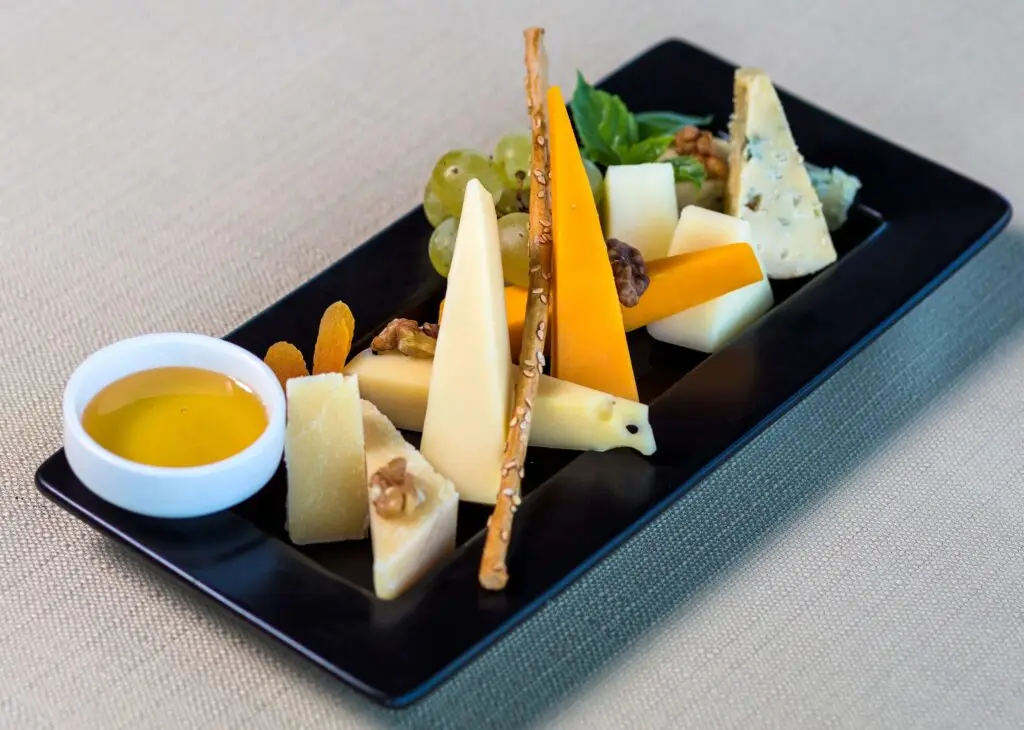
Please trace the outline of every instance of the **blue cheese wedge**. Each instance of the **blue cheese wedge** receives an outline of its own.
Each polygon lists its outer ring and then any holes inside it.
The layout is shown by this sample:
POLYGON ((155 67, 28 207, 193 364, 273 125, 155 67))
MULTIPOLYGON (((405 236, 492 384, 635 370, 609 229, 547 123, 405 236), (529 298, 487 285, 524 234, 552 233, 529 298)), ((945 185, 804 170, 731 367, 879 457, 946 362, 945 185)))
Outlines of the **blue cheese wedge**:
POLYGON ((791 279, 815 273, 836 261, 837 256, 819 200, 795 142, 778 95, 768 76, 759 69, 741 68, 736 71, 734 93, 735 110, 730 125, 729 177, 725 197, 725 212, 748 222, 751 227, 753 244, 768 277, 775 279, 791 279))

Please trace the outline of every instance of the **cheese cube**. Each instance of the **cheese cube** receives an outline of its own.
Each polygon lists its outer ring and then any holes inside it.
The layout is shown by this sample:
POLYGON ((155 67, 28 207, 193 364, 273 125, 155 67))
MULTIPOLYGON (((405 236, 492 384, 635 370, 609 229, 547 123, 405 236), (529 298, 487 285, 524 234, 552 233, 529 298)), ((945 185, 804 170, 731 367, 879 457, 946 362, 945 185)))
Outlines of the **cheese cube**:
POLYGON ((606 169, 604 203, 605 208, 604 225, 605 238, 621 240, 639 250, 645 261, 652 261, 667 256, 678 213, 673 168, 669 162, 630 165, 613 165, 606 169))
MULTIPOLYGON (((774 302, 771 287, 763 273, 761 280, 647 326, 648 333, 657 340, 711 354, 720 349, 771 308, 774 302)), ((688 206, 682 211, 670 248, 672 255, 730 245, 739 242, 752 243, 750 225, 743 220, 695 206, 688 206)))
MULTIPOLYGON (((371 403, 364 401, 362 405, 363 430, 365 434, 366 470, 370 476, 396 458, 405 459, 407 473, 412 476, 422 500, 410 513, 395 517, 383 517, 374 509, 370 508, 370 527, 373 558, 373 578, 375 595, 383 599, 392 599, 400 595, 435 565, 453 552, 455 545, 459 496, 452 482, 439 474, 415 448, 405 440, 390 421, 371 403)), ((362 487, 364 502, 368 501, 366 482, 362 487)))
POLYGON ((454 253, 447 282, 445 319, 437 340, 421 443, 422 454, 443 474, 454 482, 462 499, 478 503, 495 504, 499 486, 510 399, 509 383, 512 368, 505 308, 504 283, 495 209, 492 195, 475 178, 467 184, 454 253))
POLYGON ((293 544, 306 544, 365 538, 367 529, 368 515, 362 410, 357 375, 325 374, 293 378, 287 381, 287 416, 285 454, 287 473, 287 529, 293 544))

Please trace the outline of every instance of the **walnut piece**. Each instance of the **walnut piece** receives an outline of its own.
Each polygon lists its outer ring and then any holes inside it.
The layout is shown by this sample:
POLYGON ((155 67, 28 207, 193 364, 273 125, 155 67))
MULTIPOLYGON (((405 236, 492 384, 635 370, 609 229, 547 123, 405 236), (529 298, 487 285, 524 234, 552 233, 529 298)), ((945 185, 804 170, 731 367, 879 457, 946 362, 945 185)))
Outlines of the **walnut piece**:
POLYGON ((606 244, 620 303, 627 307, 633 307, 637 305, 640 298, 648 288, 650 281, 642 255, 639 250, 617 239, 612 238, 607 240, 606 244))
POLYGON ((426 323, 421 327, 414 320, 398 318, 391 321, 371 342, 371 349, 374 353, 378 353, 397 349, 401 353, 410 357, 428 359, 433 358, 435 352, 438 329, 438 325, 426 323))
POLYGON ((688 126, 681 129, 676 135, 671 147, 680 156, 689 155, 698 159, 705 168, 708 179, 719 179, 724 180, 728 175, 728 166, 726 162, 715 155, 715 141, 711 132, 699 130, 696 126, 688 126))
POLYGON ((406 471, 407 463, 404 458, 398 457, 376 471, 369 479, 369 491, 371 504, 379 516, 387 520, 412 514, 423 501, 424 495, 416 486, 414 475, 406 471))

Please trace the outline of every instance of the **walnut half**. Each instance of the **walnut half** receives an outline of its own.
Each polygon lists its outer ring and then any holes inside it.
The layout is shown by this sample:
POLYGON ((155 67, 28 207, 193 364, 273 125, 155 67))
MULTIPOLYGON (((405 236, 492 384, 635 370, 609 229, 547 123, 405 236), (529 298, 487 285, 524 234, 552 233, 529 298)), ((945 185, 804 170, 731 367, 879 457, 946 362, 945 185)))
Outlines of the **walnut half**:
POLYGON ((705 130, 701 130, 694 126, 688 126, 681 129, 676 135, 670 147, 680 156, 692 155, 702 163, 710 180, 724 180, 728 175, 728 164, 715 154, 715 139, 711 132, 705 130))
POLYGON ((391 321, 371 342, 371 350, 375 353, 396 350, 409 357, 428 359, 433 358, 435 352, 438 333, 438 325, 426 323, 421 327, 414 320, 398 318, 391 321))
POLYGON ((407 463, 404 458, 398 457, 393 459, 374 473, 369 479, 369 490, 371 505, 380 517, 391 519, 412 514, 425 499, 421 490, 417 488, 414 475, 407 471, 407 463))
POLYGON ((650 283, 643 257, 639 250, 620 240, 612 238, 607 240, 606 244, 620 303, 626 307, 634 307, 647 289, 650 283))

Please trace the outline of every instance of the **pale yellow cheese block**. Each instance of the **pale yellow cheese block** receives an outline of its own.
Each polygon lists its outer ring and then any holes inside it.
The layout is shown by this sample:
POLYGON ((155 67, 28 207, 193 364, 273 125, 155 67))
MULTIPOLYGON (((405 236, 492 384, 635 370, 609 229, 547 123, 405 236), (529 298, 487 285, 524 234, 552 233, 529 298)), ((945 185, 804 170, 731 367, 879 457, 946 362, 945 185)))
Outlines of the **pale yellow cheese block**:
MULTIPOLYGON (((604 451, 619 447, 633 448, 646 456, 654 453, 656 446, 653 432, 648 419, 648 405, 623 399, 570 382, 542 375, 538 384, 538 391, 533 403, 533 422, 529 442, 531 446, 562 449, 604 451), (636 433, 630 433, 629 425, 635 427, 636 433)), ((413 431, 422 431, 433 364, 431 359, 412 358, 396 352, 374 354, 368 349, 354 357, 346 367, 346 373, 359 374, 362 397, 373 403, 400 428, 413 431)))
POLYGON ((678 212, 673 168, 667 161, 641 164, 608 166, 604 181, 604 237, 621 240, 639 250, 646 262, 666 257, 677 219, 678 212))
MULTIPOLYGON (((648 325, 647 332, 656 340, 712 354, 725 346, 768 311, 774 304, 773 292, 766 276, 760 281, 648 325)), ((696 206, 687 206, 682 210, 670 248, 670 256, 743 242, 752 243, 751 225, 742 219, 696 206)))
POLYGON ((357 376, 328 373, 289 379, 287 383, 287 418, 285 452, 287 475, 287 527, 290 538, 296 545, 365 538, 368 524, 367 476, 364 455, 364 439, 362 410, 357 376))
MULTIPOLYGON (((439 474, 415 448, 404 439, 392 423, 371 403, 363 400, 362 411, 367 475, 371 475, 395 458, 405 458, 407 473, 413 475, 424 499, 411 514, 396 518, 383 518, 370 508, 370 527, 373 556, 374 593, 381 599, 393 599, 405 591, 427 571, 453 552, 455 546, 458 504, 458 494, 452 482, 439 474)), ((363 484, 364 500, 368 502, 367 483, 363 484)))
POLYGON ((421 444, 423 454, 437 470, 453 481, 463 500, 494 505, 500 485, 502 457, 507 428, 510 394, 508 386, 512 367, 505 307, 504 283, 494 201, 490 193, 475 178, 467 184, 452 262, 447 281, 444 327, 440 329, 433 364, 421 444))

